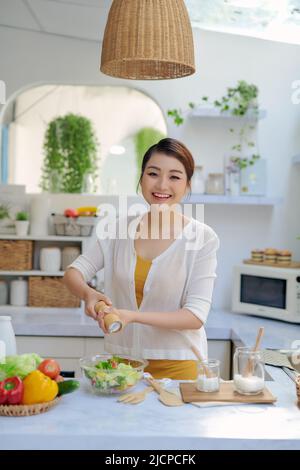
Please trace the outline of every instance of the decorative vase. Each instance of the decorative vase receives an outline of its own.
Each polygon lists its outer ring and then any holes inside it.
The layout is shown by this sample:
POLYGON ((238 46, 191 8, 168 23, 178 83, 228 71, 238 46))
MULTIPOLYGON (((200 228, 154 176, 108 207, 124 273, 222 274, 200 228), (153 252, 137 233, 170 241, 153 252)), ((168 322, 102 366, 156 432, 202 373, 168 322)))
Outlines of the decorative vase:
POLYGON ((30 235, 37 236, 48 236, 48 227, 50 211, 50 201, 48 193, 43 193, 32 196, 31 200, 30 209, 30 235))
POLYGON ((27 304, 28 292, 28 282, 21 277, 17 280, 15 280, 11 281, 10 286, 10 304, 14 306, 26 306, 27 304))
POLYGON ((25 221, 15 221, 16 235, 20 237, 24 237, 27 236, 29 228, 29 221, 27 220, 23 220, 25 221))
POLYGON ((232 196, 239 196, 240 192, 240 173, 238 172, 231 172, 229 175, 229 194, 232 196))

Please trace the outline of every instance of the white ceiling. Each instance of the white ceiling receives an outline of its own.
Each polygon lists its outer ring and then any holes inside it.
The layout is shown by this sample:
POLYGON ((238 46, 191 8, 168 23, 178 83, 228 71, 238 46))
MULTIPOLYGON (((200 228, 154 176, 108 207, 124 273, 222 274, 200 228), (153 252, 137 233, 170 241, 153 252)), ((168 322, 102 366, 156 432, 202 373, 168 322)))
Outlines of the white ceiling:
MULTIPOLYGON (((219 31, 241 34, 292 43, 300 44, 300 0, 185 0, 193 26, 219 31)), ((0 25, 27 30, 38 31, 44 33, 90 40, 98 42, 102 39, 109 9, 113 0, 0 0, 0 25)))
POLYGON ((58 35, 97 41, 102 39, 109 9, 113 0, 0 0, 0 25, 58 35))

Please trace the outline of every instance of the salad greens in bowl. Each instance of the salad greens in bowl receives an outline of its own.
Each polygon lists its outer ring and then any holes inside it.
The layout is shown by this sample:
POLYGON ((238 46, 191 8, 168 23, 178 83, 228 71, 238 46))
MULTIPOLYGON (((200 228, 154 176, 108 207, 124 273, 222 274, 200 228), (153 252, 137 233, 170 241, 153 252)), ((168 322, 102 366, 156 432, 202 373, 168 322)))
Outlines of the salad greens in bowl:
POLYGON ((91 357, 86 357, 79 360, 83 375, 96 393, 103 394, 111 394, 122 393, 135 386, 140 380, 143 377, 144 369, 148 364, 147 360, 131 358, 127 356, 115 356, 111 354, 101 354, 91 357))

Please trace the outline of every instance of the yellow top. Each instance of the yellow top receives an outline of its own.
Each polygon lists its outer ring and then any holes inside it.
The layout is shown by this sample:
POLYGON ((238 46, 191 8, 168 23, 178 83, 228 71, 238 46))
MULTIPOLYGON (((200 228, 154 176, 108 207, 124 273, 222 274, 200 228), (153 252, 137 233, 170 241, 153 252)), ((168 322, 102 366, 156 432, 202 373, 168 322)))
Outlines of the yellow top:
MULTIPOLYGON (((195 380, 197 376, 197 362, 192 360, 154 360, 148 359, 149 364, 145 371, 151 373, 156 379, 167 377, 176 380, 195 380)), ((137 260, 135 270, 135 293, 138 307, 140 307, 143 296, 143 291, 146 279, 152 263, 152 261, 143 258, 137 255, 137 260)))

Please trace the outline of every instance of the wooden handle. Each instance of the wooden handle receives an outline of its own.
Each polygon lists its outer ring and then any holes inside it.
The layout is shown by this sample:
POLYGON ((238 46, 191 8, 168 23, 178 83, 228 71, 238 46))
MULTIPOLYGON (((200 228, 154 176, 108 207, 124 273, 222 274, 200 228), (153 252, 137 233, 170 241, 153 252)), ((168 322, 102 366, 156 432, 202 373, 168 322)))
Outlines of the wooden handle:
MULTIPOLYGON (((264 333, 264 327, 260 327, 258 332, 257 335, 254 347, 252 348, 252 352, 255 352, 259 350, 260 343, 263 335, 264 333)), ((249 357, 244 371, 243 376, 248 376, 253 375, 253 371, 254 367, 253 360, 251 357, 249 357)))
POLYGON ((146 381, 152 386, 155 391, 159 394, 161 393, 163 389, 161 387, 155 380, 152 376, 148 376, 144 378, 146 379, 146 381))
POLYGON ((203 369, 206 376, 207 377, 212 377, 213 375, 213 374, 209 368, 204 364, 203 363, 203 359, 200 353, 197 348, 193 345, 192 344, 190 345, 191 349, 195 355, 198 359, 203 369))
POLYGON ((110 313, 112 308, 112 307, 108 305, 103 301, 101 300, 95 304, 94 309, 95 310, 97 314, 101 312, 102 313, 110 313), (110 310, 106 312, 105 309, 109 309, 110 310))
POLYGON ((260 345, 261 340, 264 333, 264 327, 260 327, 257 335, 255 345, 253 349, 254 352, 258 350, 260 345))

